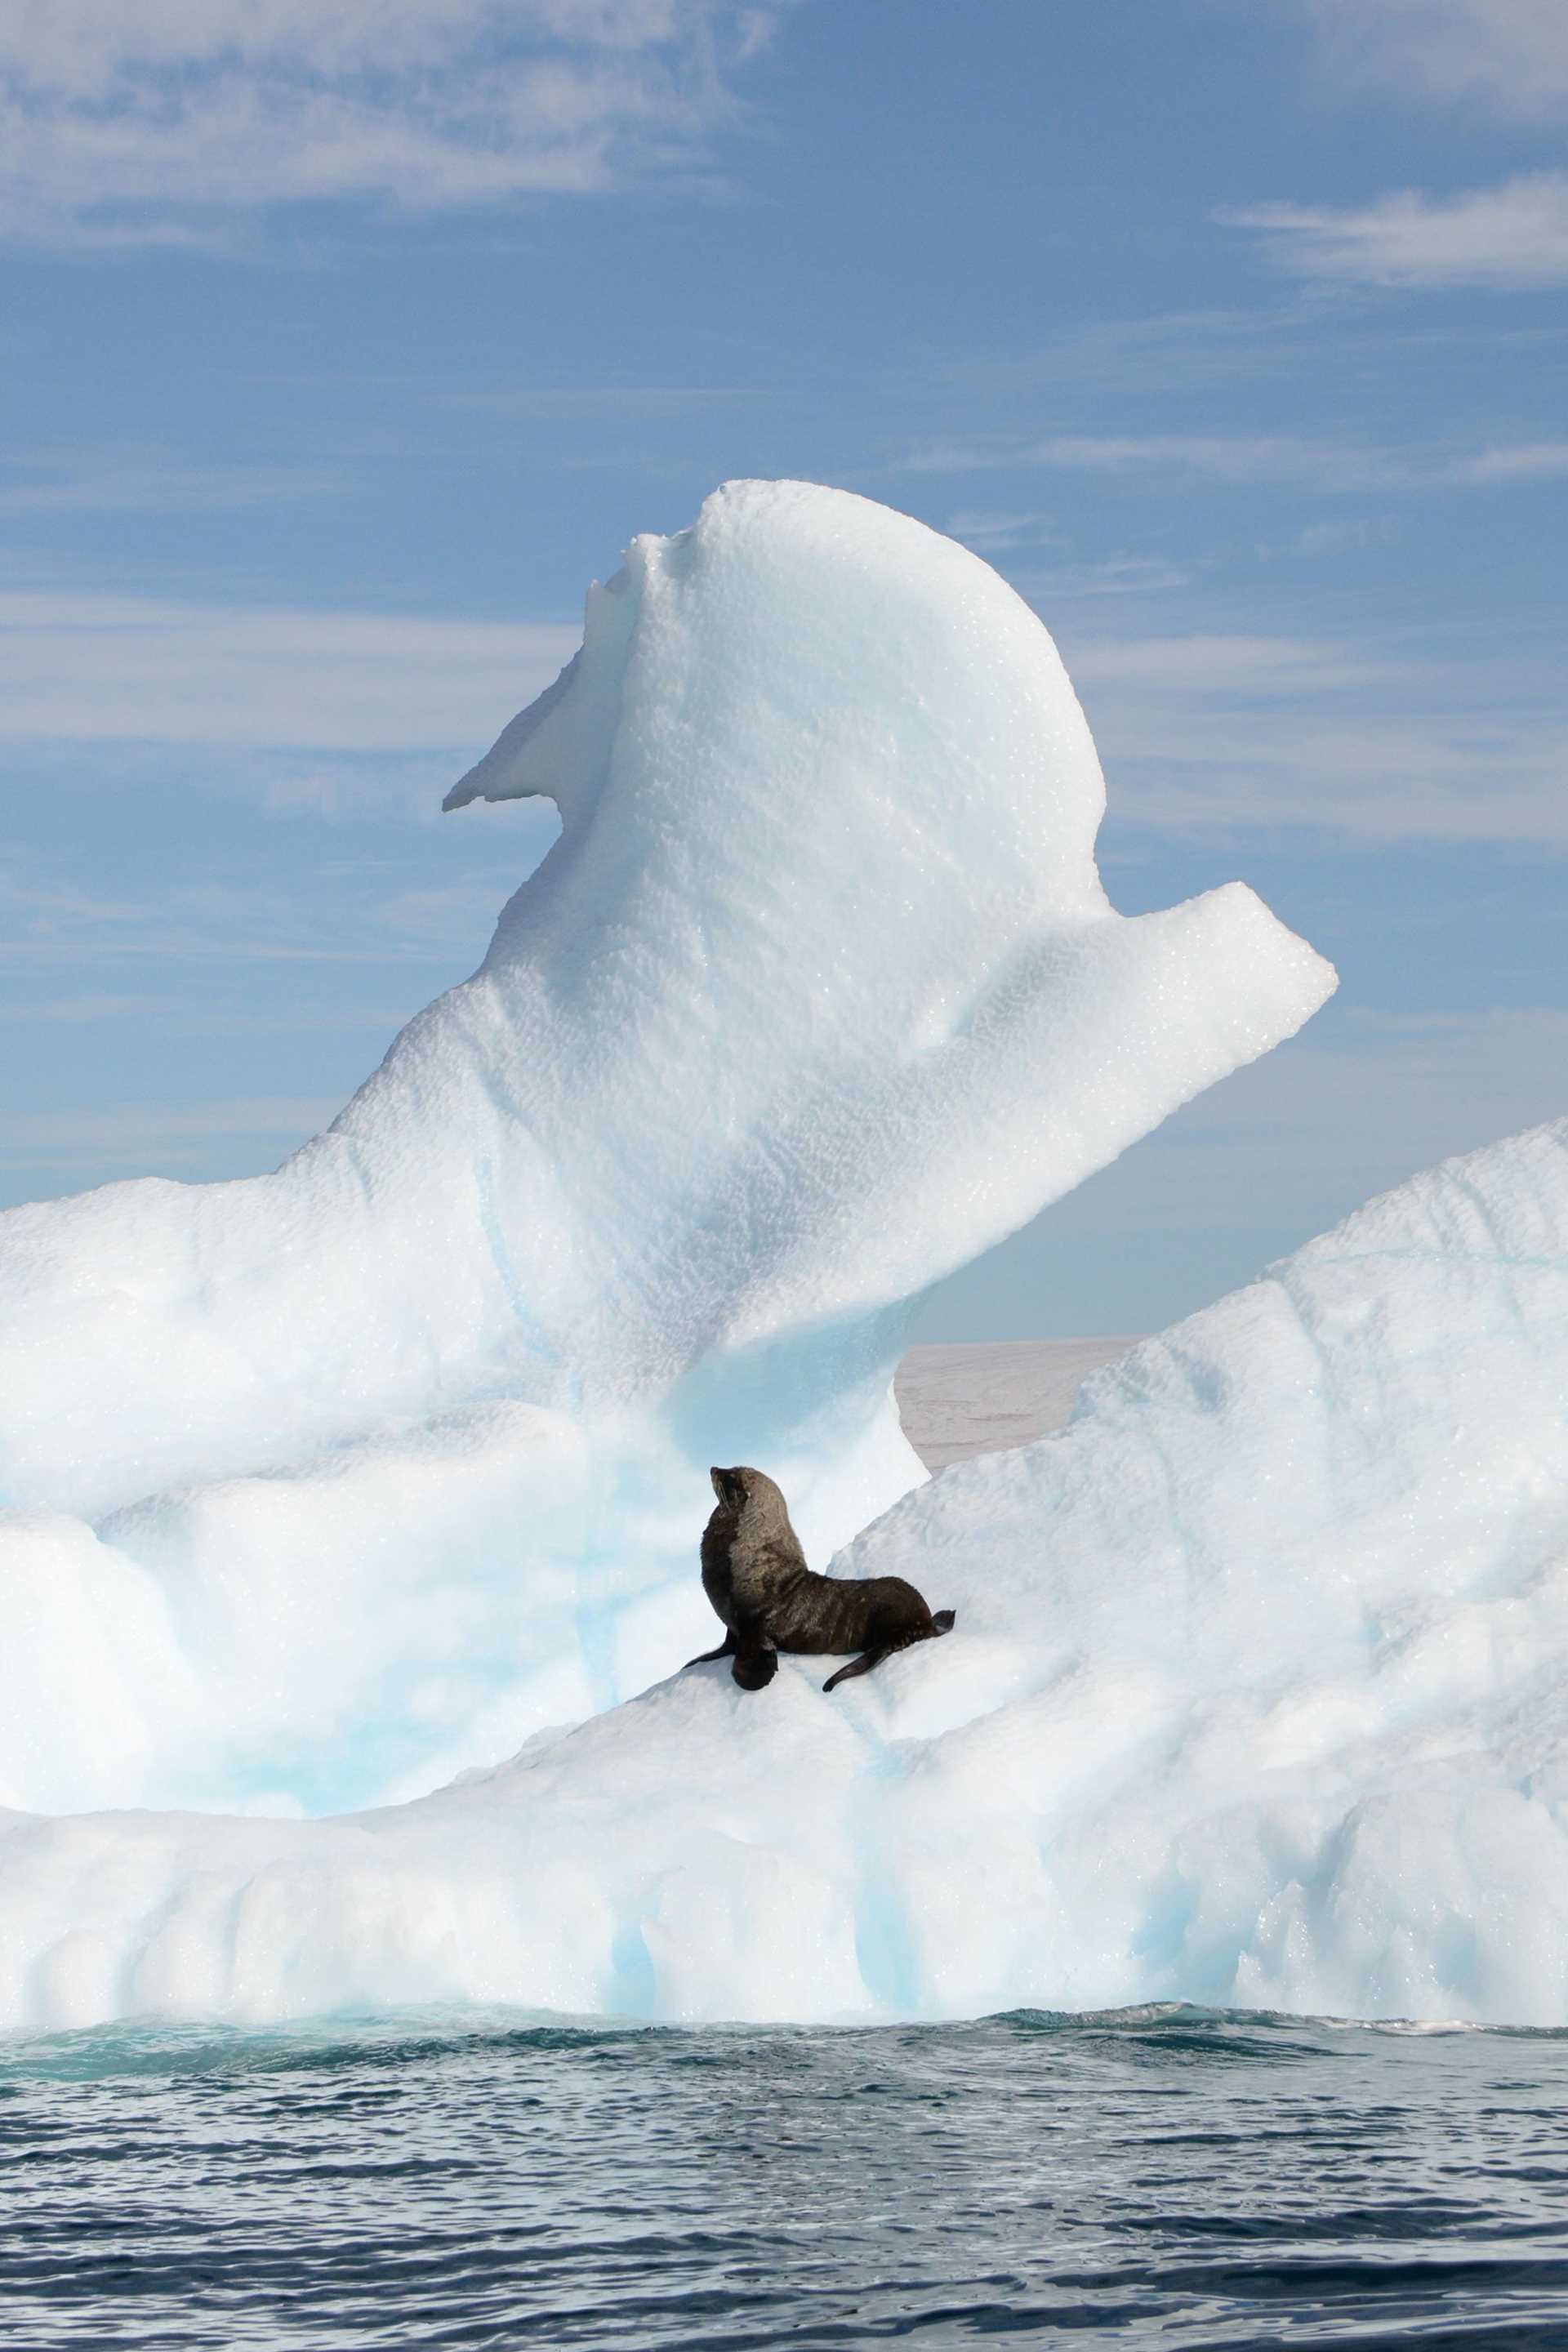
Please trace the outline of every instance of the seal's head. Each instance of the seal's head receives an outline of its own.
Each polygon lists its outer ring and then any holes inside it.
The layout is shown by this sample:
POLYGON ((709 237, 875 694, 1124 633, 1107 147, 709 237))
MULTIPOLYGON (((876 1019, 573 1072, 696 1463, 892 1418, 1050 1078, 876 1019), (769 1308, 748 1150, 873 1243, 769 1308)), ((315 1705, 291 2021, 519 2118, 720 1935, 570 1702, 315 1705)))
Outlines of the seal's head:
POLYGON ((714 1466, 710 1471, 710 1481, 721 1507, 737 1511, 743 1507, 745 1497, 745 1482, 758 1474, 743 1466, 725 1468, 714 1466))
POLYGON ((711 1466, 710 1475, 721 1508, 761 1535, 777 1525, 788 1526, 787 1507, 782 1491, 769 1476, 752 1466, 738 1465, 730 1467, 711 1466))

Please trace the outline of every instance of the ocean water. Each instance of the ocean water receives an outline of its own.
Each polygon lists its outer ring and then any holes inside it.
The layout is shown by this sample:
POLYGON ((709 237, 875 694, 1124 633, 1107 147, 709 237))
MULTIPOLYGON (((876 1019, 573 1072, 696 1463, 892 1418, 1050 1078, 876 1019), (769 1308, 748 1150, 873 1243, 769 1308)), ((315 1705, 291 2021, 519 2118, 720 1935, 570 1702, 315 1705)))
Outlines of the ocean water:
POLYGON ((1129 2346, 1568 2347, 1568 2035, 1404 2028, 1165 2008, 1079 2018, 1025 2012, 965 2024, 866 2031, 643 2028, 430 2013, 256 2032, 151 2027, 0 2041, 0 2339, 9 2346, 282 2347, 728 2347, 1077 2344, 1097 2331, 1129 2346))

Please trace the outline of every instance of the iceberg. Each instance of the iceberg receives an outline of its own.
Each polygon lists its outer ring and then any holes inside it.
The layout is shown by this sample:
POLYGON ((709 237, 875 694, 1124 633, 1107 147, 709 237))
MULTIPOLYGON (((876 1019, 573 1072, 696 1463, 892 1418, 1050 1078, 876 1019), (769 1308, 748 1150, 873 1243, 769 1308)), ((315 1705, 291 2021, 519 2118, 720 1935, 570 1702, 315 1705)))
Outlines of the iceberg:
POLYGON ((310 1822, 143 1813, 0 1817, 0 2020, 55 2028, 147 2012, 258 2021, 330 2010, 463 2000, 662 2020, 872 2021, 1182 2000, 1305 2012, 1558 2026, 1568 2021, 1568 1119, 1417 1176, 1236 1293, 1095 1374, 1065 1430, 1016 1452, 974 1457, 906 1496, 838 1555, 837 1574, 902 1573, 958 1613, 956 1631, 824 1697, 821 1660, 785 1659, 767 1691, 740 1693, 723 1663, 694 1667, 574 1727, 540 1732, 512 1759, 404 1805, 310 1822))
POLYGON ((131 1803, 300 1814, 405 1797, 629 1696, 710 1638, 693 1561, 712 1459, 766 1461, 820 1559, 921 1478, 890 1399, 910 1310, 926 1288, 1102 1165, 1188 1097, 1296 1030, 1334 984, 1331 969, 1239 884, 1132 920, 1110 908, 1093 860, 1104 787, 1087 725, 1046 629, 982 561, 916 522, 853 495, 795 483, 732 482, 684 532, 634 540, 621 571, 588 593, 582 650, 450 797, 550 795, 562 835, 504 909, 480 969, 413 1020, 333 1124, 269 1175, 206 1186, 144 1179, 0 1215, 0 1802, 44 1812, 131 1803))

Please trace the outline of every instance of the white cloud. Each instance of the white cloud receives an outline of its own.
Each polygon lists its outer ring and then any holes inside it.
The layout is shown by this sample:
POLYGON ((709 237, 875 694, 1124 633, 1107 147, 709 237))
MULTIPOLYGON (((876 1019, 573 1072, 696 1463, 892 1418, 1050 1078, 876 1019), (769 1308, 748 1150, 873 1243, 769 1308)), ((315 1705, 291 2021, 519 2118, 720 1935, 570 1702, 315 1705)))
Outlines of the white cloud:
POLYGON ((986 508, 958 509, 948 518, 945 528, 949 534, 987 557, 1023 547, 1040 548, 1066 543, 1057 517, 1038 510, 986 508))
POLYGON ((443 409, 494 417, 500 420, 542 424, 595 425, 632 423, 642 426, 704 421, 715 415, 740 415, 777 398, 772 391, 753 386, 626 384, 514 385, 490 389, 437 392, 429 395, 433 405, 443 409))
POLYGON ((1468 463, 1464 478, 1477 486, 1544 480, 1568 478, 1568 440, 1491 448, 1468 463))
POLYGON ((1336 86, 1383 89, 1442 103, 1479 104, 1505 116, 1530 121, 1553 119, 1568 99, 1568 13, 1561 0, 1297 0, 1318 34, 1323 63, 1336 86))
POLYGON ((1568 471, 1568 441, 1503 446, 1479 452, 1431 446, 1367 445, 1306 436, 1230 434, 1078 435, 1033 436, 1012 433, 959 442, 932 440, 913 446, 901 461, 910 472, 954 474, 1005 470, 1082 473, 1135 488, 1181 493, 1215 487, 1286 490, 1321 496, 1384 495, 1500 487, 1514 481, 1544 479, 1568 471))
MULTIPOLYGON (((1290 1137, 1292 1160, 1302 1170, 1341 1173, 1346 1129, 1363 1138, 1385 1161, 1360 1178, 1360 1197, 1414 1171, 1562 1114, 1568 1100, 1562 1076, 1568 1057, 1568 1011, 1553 1006, 1501 1007, 1412 1015, 1348 1005, 1322 1040, 1308 1034, 1299 1055, 1252 1090, 1260 1129, 1273 1138, 1290 1137)), ((1225 1142, 1225 1105, 1216 1101, 1209 1116, 1225 1142)))
POLYGON ((306 1034, 367 1031, 390 1036, 402 1027, 409 1016, 406 1009, 351 1008, 310 1013, 289 1009, 274 1013, 253 1013, 224 1011, 198 1013, 181 1007, 175 1024, 185 1034, 216 1036, 293 1036, 306 1034))
POLYGON ((1360 208, 1271 203, 1226 209, 1217 216, 1227 224, 1261 233, 1280 265, 1300 275, 1340 282, 1415 288, 1479 287, 1507 290, 1568 285, 1568 173, 1540 171, 1450 196, 1434 196, 1414 190, 1388 194, 1360 208))
POLYGON ((503 204, 535 193, 598 194, 637 177, 700 164, 713 137, 738 117, 729 76, 763 46, 785 0, 742 6, 735 0, 22 0, 0 16, 0 233, 23 240, 211 243, 245 216, 275 205, 350 200, 407 215, 503 204))
POLYGON ((1064 562, 1047 570, 1020 571, 1015 566, 1008 566, 1008 578, 1029 601, 1047 604, 1093 597, 1156 596, 1187 588, 1203 567, 1196 560, 1178 564, 1162 557, 1122 555, 1094 562, 1064 562))
POLYGON ((1554 669, 1534 661, 1384 661, 1335 641, 1217 635, 1065 643, 1064 651, 1106 764, 1113 814, 1121 823, 1189 837, 1205 831, 1247 835, 1295 827, 1349 842, 1515 843, 1568 853, 1568 714, 1554 669))
POLYGON ((0 1003, 0 1022, 10 1024, 87 1024, 114 1019, 151 1019, 179 1010, 177 999, 98 993, 40 1002, 0 1003))
POLYGON ((325 1011, 293 1008, 265 1013, 224 1010, 201 1010, 181 997, 97 992, 29 1002, 0 1003, 0 1024, 26 1026, 41 1024, 82 1026, 113 1021, 158 1022, 162 1030, 174 1029, 182 1034, 268 1036, 348 1031, 393 1032, 407 1018, 405 1013, 386 1009, 346 1007, 325 1011))
POLYGON ((356 751, 451 750, 480 744, 555 676, 581 640, 576 625, 479 622, 284 608, 216 607, 132 596, 0 591, 0 737, 72 740, 141 740, 241 747, 292 745, 356 751))
POLYGON ((288 1146, 321 1130, 342 1106, 331 1097, 233 1097, 188 1107, 134 1104, 14 1115, 8 1118, 0 1163, 25 1166, 63 1153, 127 1168, 132 1164, 185 1162, 196 1156, 195 1147, 217 1136, 270 1137, 288 1146))
POLYGON ((1404 455, 1300 436, 1239 434, 1033 435, 1005 432, 961 440, 939 439, 921 442, 904 454, 902 467, 910 472, 959 474, 994 470, 1035 469, 1129 478, 1140 488, 1185 489, 1215 481, 1352 491, 1387 486, 1390 470, 1405 467, 1404 455))
POLYGON ((1058 324, 1037 348, 1005 357, 966 355, 940 362, 934 374, 965 405, 1005 394, 1037 399, 1045 393, 1125 392, 1130 383, 1193 388, 1294 368, 1296 345, 1304 334, 1318 335, 1321 323, 1301 308, 1289 306, 1263 310, 1248 307, 1168 311, 1119 319, 1095 318, 1058 324))
POLYGON ((1107 475, 1166 476, 1174 483, 1199 481, 1351 491, 1383 486, 1408 462, 1404 453, 1289 435, 1171 434, 1107 436, 1062 434, 1041 440, 1034 450, 1035 461, 1054 469, 1107 475))
POLYGON ((231 460, 220 464, 194 462, 171 444, 145 440, 121 445, 26 446, 8 449, 3 463, 11 478, 0 483, 0 514, 223 511, 340 492, 347 478, 344 467, 231 460))
MULTIPOLYGON (((46 855, 0 844, 0 996, 9 1007, 0 1020, 68 1023, 150 1017, 184 1033, 247 1030, 278 1030, 395 1027, 432 993, 432 975, 445 982, 470 969, 490 934, 501 901, 548 851, 559 826, 539 803, 471 811, 447 833, 442 848, 471 861, 446 880, 430 880, 422 845, 356 838, 335 856, 330 841, 303 861, 292 855, 233 870, 190 863, 177 849, 133 903, 62 884, 46 855), (310 966, 378 967, 378 1002, 325 990, 310 966)), ((98 789, 124 789, 121 775, 112 767, 98 789)), ((82 817, 82 841, 91 838, 92 819, 82 817)))
POLYGON ((1268 1215, 1307 1239, 1373 1194, 1444 1159, 1563 1114, 1568 1097, 1562 1076, 1568 1055, 1568 1013, 1558 1007, 1507 1007, 1406 1018, 1349 1004, 1341 998, 1290 1045, 1205 1093, 1085 1189, 1073 1222, 1085 1234, 1147 1231, 1152 1215, 1187 1231, 1244 1220, 1267 1201, 1268 1215))
POLYGON ((1128 821, 1167 831, 1278 832, 1291 825, 1352 842, 1525 843, 1568 854, 1568 725, 1530 719, 1459 719, 1418 709, 1335 717, 1307 708, 1244 709, 1237 697, 1210 707, 1205 724, 1194 719, 1189 703, 1121 707, 1101 694, 1086 697, 1111 778, 1116 812, 1128 821))
POLYGON ((1339 690, 1417 679, 1423 675, 1420 666, 1369 659, 1331 641, 1239 635, 1189 635, 1087 644, 1073 654, 1073 677, 1084 681, 1135 682, 1170 690, 1207 695, 1219 691, 1272 697, 1285 692, 1339 690))
POLYGON ((1167 557, 1112 552, 1092 560, 1075 559, 1055 517, 1036 510, 961 509, 949 517, 944 527, 950 535, 994 562, 1005 562, 1011 583, 1029 598, 1042 601, 1158 593, 1184 587, 1194 575, 1191 563, 1175 564, 1167 557), (1048 552, 1054 558, 1048 570, 1020 568, 1016 559, 1021 551, 1037 558, 1048 552))
POLYGON ((1337 519, 1303 526, 1287 539, 1259 547, 1258 553, 1268 556, 1282 553, 1309 557, 1332 557, 1396 543, 1401 534, 1398 520, 1391 516, 1337 519))

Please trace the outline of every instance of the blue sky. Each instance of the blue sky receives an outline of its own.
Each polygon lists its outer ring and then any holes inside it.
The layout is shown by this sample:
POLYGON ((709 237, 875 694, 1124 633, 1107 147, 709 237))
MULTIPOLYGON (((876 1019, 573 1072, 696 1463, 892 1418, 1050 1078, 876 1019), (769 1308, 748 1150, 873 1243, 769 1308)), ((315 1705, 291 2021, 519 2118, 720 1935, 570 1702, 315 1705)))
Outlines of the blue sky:
POLYGON ((300 0, 55 0, 0 19, 0 1203, 149 1171, 200 1179, 268 1167, 337 1108, 408 1014, 477 962, 500 905, 552 835, 537 807, 437 813, 441 793, 573 647, 583 592, 634 530, 679 528, 725 476, 792 473, 861 489, 965 539, 1028 595, 1058 638, 1097 732, 1111 793, 1101 864, 1127 912, 1240 875, 1341 966, 1341 994, 1298 1041, 1213 1093, 928 1304, 925 1337, 1149 1328, 1204 1302, 1412 1169, 1568 1108, 1568 725, 1563 552, 1568 491, 1568 13, 1558 0, 343 0, 331 12, 300 0))

